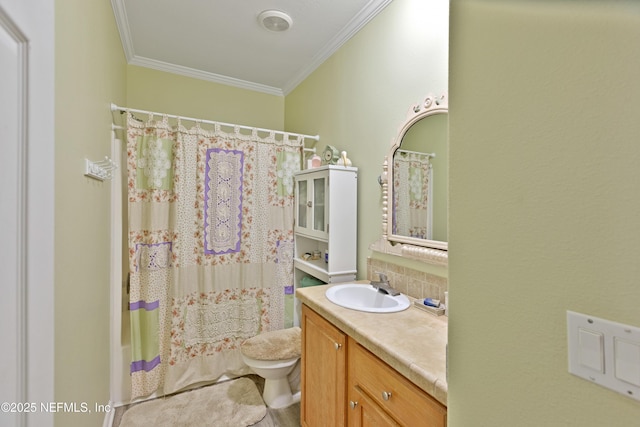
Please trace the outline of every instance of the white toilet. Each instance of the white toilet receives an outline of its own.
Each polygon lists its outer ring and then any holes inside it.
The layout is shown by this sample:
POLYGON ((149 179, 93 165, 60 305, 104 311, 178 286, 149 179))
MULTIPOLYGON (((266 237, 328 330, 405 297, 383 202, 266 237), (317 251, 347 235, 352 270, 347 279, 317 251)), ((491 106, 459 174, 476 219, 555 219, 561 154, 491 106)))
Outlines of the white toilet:
POLYGON ((246 340, 241 346, 241 351, 244 362, 258 375, 265 379, 263 398, 267 406, 274 408, 283 408, 299 401, 300 397, 299 393, 293 396, 288 377, 299 359, 301 352, 301 330, 298 326, 286 329, 267 332, 246 340))

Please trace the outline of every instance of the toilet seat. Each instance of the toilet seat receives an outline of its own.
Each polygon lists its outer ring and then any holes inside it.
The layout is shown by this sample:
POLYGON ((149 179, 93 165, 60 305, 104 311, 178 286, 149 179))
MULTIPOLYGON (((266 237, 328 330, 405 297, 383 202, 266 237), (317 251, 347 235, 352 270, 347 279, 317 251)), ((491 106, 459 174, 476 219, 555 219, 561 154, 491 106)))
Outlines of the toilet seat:
POLYGON ((285 329, 266 332, 245 340, 241 345, 241 351, 245 356, 255 360, 272 361, 299 358, 301 354, 301 330, 299 326, 285 329))

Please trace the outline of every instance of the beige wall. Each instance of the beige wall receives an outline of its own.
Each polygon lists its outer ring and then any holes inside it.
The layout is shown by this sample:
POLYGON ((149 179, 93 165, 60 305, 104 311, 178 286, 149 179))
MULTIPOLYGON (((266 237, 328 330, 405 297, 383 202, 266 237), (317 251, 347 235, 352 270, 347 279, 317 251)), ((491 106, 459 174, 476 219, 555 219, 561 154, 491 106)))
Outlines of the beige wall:
POLYGON ((572 310, 640 327, 640 166, 640 83, 640 8, 632 2, 585 1, 581 2, 495 1, 480 2, 453 0, 451 9, 450 80, 450 210, 449 425, 455 427, 478 426, 636 426, 640 417, 638 402, 567 373, 566 310, 572 310))
MULTIPOLYGON (((381 235, 381 190, 377 180, 382 171, 382 164, 397 132, 407 116, 410 107, 419 102, 428 94, 439 94, 447 91, 448 19, 448 0, 394 0, 392 3, 287 96, 285 102, 285 124, 288 131, 320 135, 321 139, 316 146, 320 152, 328 143, 347 152, 354 165, 359 167, 358 206, 358 278, 366 279, 367 257, 371 255, 369 245, 381 235)), ((379 257, 446 277, 446 269, 372 254, 379 257)))
POLYGON ((247 90, 142 67, 128 65, 127 70, 127 107, 223 122, 279 130, 284 130, 284 97, 247 90))
MULTIPOLYGON (((111 6, 110 1, 56 0, 55 5, 55 303, 55 387, 54 394, 56 402, 87 403, 92 411, 95 404, 107 404, 109 400, 109 241, 110 181, 100 182, 83 176, 85 158, 100 160, 111 153, 110 135, 112 116, 109 107, 111 102, 124 102, 126 65, 111 6)), ((55 425, 64 427, 101 425, 105 414, 95 412, 91 413, 60 412, 55 415, 55 425)))

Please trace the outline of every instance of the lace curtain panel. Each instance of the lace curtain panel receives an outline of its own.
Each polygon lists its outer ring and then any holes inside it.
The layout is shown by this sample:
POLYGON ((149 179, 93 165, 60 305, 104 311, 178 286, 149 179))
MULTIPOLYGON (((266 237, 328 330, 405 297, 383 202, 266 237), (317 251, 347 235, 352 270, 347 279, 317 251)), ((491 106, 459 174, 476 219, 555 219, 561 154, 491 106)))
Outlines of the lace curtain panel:
POLYGON ((255 131, 247 136, 238 129, 228 134, 217 126, 209 131, 197 125, 187 129, 180 121, 172 126, 166 117, 141 121, 127 113, 129 264, 131 279, 130 304, 133 356, 131 370, 133 398, 153 394, 169 394, 197 382, 215 380, 224 374, 241 375, 249 372, 239 353, 239 345, 245 339, 261 332, 292 326, 293 312, 293 173, 299 169, 302 140, 277 139, 272 134, 262 138, 255 131))

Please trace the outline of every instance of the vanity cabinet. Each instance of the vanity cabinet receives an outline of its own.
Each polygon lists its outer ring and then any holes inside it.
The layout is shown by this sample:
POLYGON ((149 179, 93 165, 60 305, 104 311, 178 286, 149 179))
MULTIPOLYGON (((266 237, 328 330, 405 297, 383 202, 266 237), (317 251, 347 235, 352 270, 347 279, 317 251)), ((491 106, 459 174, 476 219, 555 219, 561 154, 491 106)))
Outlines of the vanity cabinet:
POLYGON ((349 337, 347 346, 348 350, 348 396, 350 409, 348 417, 350 426, 373 425, 443 427, 447 424, 447 411, 445 407, 358 343, 353 338, 349 337), (378 420, 377 424, 362 423, 363 419, 378 420))
POLYGON ((445 427, 447 423, 447 408, 422 390, 361 345, 304 304, 302 310, 302 371, 301 422, 302 426, 324 426, 328 425, 343 426, 404 426, 445 427))
MULTIPOLYGON (((342 282, 355 279, 357 270, 357 168, 328 165, 298 172, 294 175, 296 207, 294 232, 295 246, 294 265, 297 270, 317 278, 326 283, 342 282)), ((296 274, 296 282, 302 276, 296 274)))
POLYGON ((309 308, 303 304, 301 325, 302 329, 301 386, 301 426, 306 427, 344 426, 346 419, 346 367, 347 363, 346 344, 346 335, 341 331, 309 308))
POLYGON ((348 418, 348 425, 355 427, 366 427, 370 426, 389 427, 396 427, 401 426, 385 412, 378 405, 368 398, 367 394, 361 390, 358 386, 349 389, 349 393, 348 397, 349 401, 348 418))

